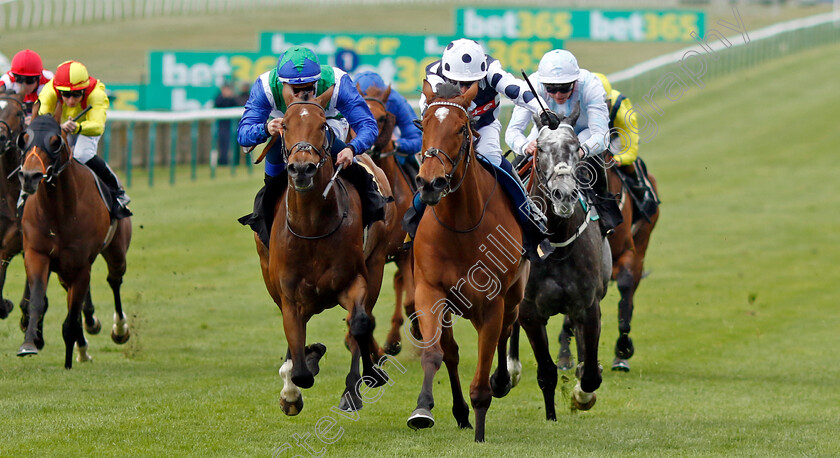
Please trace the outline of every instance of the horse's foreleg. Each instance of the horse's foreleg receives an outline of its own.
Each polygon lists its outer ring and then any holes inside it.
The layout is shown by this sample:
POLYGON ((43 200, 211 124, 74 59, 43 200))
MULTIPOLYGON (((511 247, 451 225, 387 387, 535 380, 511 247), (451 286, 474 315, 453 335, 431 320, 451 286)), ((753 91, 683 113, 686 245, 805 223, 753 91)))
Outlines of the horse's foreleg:
POLYGON ((352 337, 348 335, 347 342, 351 355, 351 362, 350 369, 345 380, 345 389, 341 397, 338 408, 348 413, 362 409, 363 403, 360 392, 362 377, 361 379, 359 360, 360 362, 361 354, 360 348, 356 340, 352 337))
POLYGON ((281 310, 283 317, 283 326, 289 348, 287 358, 291 358, 292 362, 291 375, 291 382, 298 387, 306 389, 311 388, 314 384, 314 375, 307 365, 305 352, 306 330, 306 324, 309 317, 301 316, 298 312, 299 307, 295 304, 291 303, 289 299, 283 298, 281 306, 281 310))
POLYGON ((498 297, 493 301, 485 305, 484 314, 481 321, 477 321, 478 339, 478 356, 476 374, 470 386, 470 396, 476 422, 475 437, 475 442, 484 442, 486 413, 491 403, 492 397, 490 382, 489 378, 493 357, 502 332, 503 320, 503 305, 502 298, 498 297))
MULTIPOLYGON (((502 398, 508 394, 513 385, 509 368, 507 347, 507 343, 515 323, 510 324, 512 325, 503 326, 501 334, 499 338, 497 349, 497 367, 490 379, 490 383, 493 397, 502 398)), ((521 374, 521 362, 519 368, 521 374)), ((512 365, 517 366, 514 362, 512 365)))
POLYGON ((574 360, 570 348, 571 339, 574 335, 572 322, 569 316, 564 316, 564 320, 560 335, 559 336, 560 349, 559 351, 556 365, 559 370, 569 370, 574 368, 574 360))
POLYGON ((574 389, 572 399, 573 407, 580 410, 588 410, 595 404, 596 398, 594 392, 602 383, 601 368, 598 362, 598 348, 600 333, 600 325, 601 315, 597 300, 587 308, 580 321, 575 320, 575 332, 579 358, 582 362, 581 371, 579 375, 579 382, 574 389))
POLYGON ((453 404, 452 411, 457 423, 460 428, 473 428, 469 421, 469 409, 467 404, 463 395, 458 371, 459 357, 459 348, 454 338, 452 327, 443 327, 442 332, 441 343, 443 354, 443 361, 446 365, 447 370, 449 377, 453 400, 453 404))
POLYGON ((370 313, 367 303, 367 280, 359 275, 349 288, 340 294, 338 298, 339 303, 348 311, 350 316, 348 322, 351 337, 355 340, 361 354, 363 373, 362 379, 367 386, 374 388, 382 386, 388 379, 384 371, 374 368, 372 354, 375 343, 373 339, 373 331, 375 327, 374 320, 370 313))
POLYGON ((122 235, 119 239, 115 238, 103 254, 108 266, 108 272, 107 281, 113 293, 115 307, 114 322, 111 333, 111 337, 114 342, 118 344, 123 344, 129 340, 130 336, 130 331, 128 326, 127 319, 122 309, 120 289, 126 269, 125 251, 127 248, 127 242, 122 235))
POLYGON ((44 345, 42 328, 43 322, 43 316, 47 308, 45 295, 49 276, 49 259, 32 251, 25 259, 25 262, 30 299, 26 305, 25 315, 26 319, 22 318, 21 325, 26 324, 24 342, 17 352, 18 356, 36 355, 44 345))
POLYGON ((433 385, 435 375, 440 368, 444 356, 441 341, 443 331, 442 310, 432 313, 433 304, 444 297, 442 294, 434 294, 426 288, 417 288, 417 303, 421 305, 415 313, 409 316, 410 321, 418 321, 422 336, 428 336, 423 340, 412 340, 416 345, 422 349, 421 363, 424 375, 421 391, 418 397, 416 408, 407 420, 407 425, 414 430, 433 427, 435 423, 431 410, 434 406, 433 385))
POLYGON ((537 377, 538 384, 542 392, 544 398, 546 417, 547 420, 556 421, 556 414, 554 402, 554 396, 558 378, 557 373, 557 369, 551 358, 545 324, 545 320, 540 321, 532 318, 524 316, 520 318, 520 323, 525 331, 535 355, 538 364, 537 377))
POLYGON ((616 276, 616 281, 620 297, 618 308, 618 326, 619 336, 615 345, 615 359, 612 365, 612 370, 629 372, 629 364, 626 360, 633 356, 634 350, 632 340, 629 336, 634 305, 634 296, 637 283, 635 273, 636 258, 632 252, 627 252, 620 257, 618 263, 618 272, 616 276))

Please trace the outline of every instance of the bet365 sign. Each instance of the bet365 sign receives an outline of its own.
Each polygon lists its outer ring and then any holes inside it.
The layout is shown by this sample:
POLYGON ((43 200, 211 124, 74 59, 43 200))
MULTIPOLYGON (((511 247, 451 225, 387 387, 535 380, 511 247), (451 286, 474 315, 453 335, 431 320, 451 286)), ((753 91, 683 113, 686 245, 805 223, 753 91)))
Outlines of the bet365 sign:
POLYGON ((597 10, 465 8, 456 11, 457 34, 476 39, 544 39, 641 42, 645 41, 692 42, 691 31, 703 37, 705 16, 702 11, 678 10, 667 11, 653 10, 597 10))

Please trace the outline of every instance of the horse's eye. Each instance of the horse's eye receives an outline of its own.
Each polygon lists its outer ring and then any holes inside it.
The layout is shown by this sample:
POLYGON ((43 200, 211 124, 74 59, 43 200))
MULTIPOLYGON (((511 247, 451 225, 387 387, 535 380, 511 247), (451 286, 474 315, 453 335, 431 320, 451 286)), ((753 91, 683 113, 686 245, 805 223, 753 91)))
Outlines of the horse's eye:
POLYGON ((377 121, 380 123, 385 123, 386 119, 386 117, 384 116, 380 116, 382 117, 379 117, 377 121))

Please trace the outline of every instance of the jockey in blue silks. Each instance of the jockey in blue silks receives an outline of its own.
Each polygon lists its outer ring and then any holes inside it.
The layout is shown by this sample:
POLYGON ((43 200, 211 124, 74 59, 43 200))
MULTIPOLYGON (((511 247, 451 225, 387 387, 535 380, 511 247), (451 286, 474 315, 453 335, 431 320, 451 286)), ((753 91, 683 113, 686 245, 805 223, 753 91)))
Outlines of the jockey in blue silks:
MULTIPOLYGON (((245 147, 255 146, 281 133, 282 119, 287 106, 282 96, 284 85, 289 85, 297 97, 317 97, 335 85, 326 113, 332 155, 336 165, 345 165, 340 175, 352 183, 359 193, 362 204, 362 220, 365 227, 384 218, 385 199, 380 193, 370 174, 360 165, 354 161, 354 156, 369 149, 378 135, 377 125, 366 103, 356 89, 350 77, 343 70, 327 65, 320 65, 317 55, 308 48, 297 46, 287 50, 279 59, 275 68, 260 75, 253 85, 238 127, 238 142, 245 147), (347 143, 343 142, 351 126, 357 136, 347 143)), ((249 226, 260 235, 261 240, 267 245, 270 224, 273 217, 274 203, 287 186, 286 164, 282 155, 282 142, 277 141, 266 154, 265 187, 258 192, 252 214, 240 218, 241 223, 249 226)))
MULTIPOLYGON (((396 119, 396 128, 394 132, 393 141, 396 159, 401 166, 407 166, 411 168, 415 176, 418 166, 415 154, 419 152, 422 145, 422 132, 413 122, 419 118, 407 100, 400 94, 392 89, 385 104, 386 110, 394 115, 396 119)), ((377 73, 370 71, 359 72, 353 80, 364 95, 371 86, 384 90, 388 87, 377 73)))
MULTIPOLYGON (((501 124, 498 119, 500 108, 500 95, 504 95, 520 107, 540 117, 546 125, 556 128, 560 121, 556 114, 541 108, 540 102, 546 106, 528 87, 524 81, 518 79, 503 69, 499 61, 486 54, 480 44, 471 39, 461 39, 451 42, 445 49, 441 59, 426 66, 426 79, 434 89, 443 82, 457 85, 463 95, 474 83, 478 85, 478 92, 468 109, 479 137, 474 146, 478 159, 502 172, 497 174, 498 181, 510 196, 517 208, 517 217, 523 229, 525 249, 530 259, 539 258, 536 246, 541 246, 544 258, 552 249, 548 243, 539 244, 546 238, 546 217, 529 198, 511 165, 503 156, 500 141, 501 124)), ((424 205, 419 199, 419 195, 415 195, 414 203, 405 216, 403 226, 412 238, 424 210, 424 205)), ((421 95, 420 104, 422 112, 426 109, 425 96, 421 95)))

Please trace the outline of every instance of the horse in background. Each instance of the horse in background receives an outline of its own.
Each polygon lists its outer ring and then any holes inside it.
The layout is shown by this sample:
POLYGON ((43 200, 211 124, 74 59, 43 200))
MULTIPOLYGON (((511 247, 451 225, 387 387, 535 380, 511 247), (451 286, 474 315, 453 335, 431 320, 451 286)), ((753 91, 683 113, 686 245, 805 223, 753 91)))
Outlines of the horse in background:
POLYGON ((77 361, 83 362, 91 359, 87 352, 87 342, 83 333, 81 316, 85 301, 89 296, 91 266, 100 252, 108 265, 107 280, 114 294, 115 312, 111 337, 116 344, 123 344, 129 339, 130 333, 121 302, 120 288, 126 269, 126 255, 131 239, 131 218, 112 219, 109 208, 102 199, 94 173, 73 158, 65 136, 54 116, 44 115, 34 119, 28 129, 18 137, 18 145, 22 152, 21 168, 18 174, 22 189, 29 197, 21 219, 25 266, 31 299, 27 309, 28 320, 24 342, 18 351, 18 357, 38 354, 37 339, 43 346, 43 337, 38 328, 46 308, 46 290, 50 272, 56 272, 60 282, 67 291, 68 313, 63 325, 63 334, 65 345, 65 368, 71 369, 74 344, 78 346, 79 354, 77 361))
MULTIPOLYGON (((412 204, 413 194, 412 184, 414 180, 399 164, 395 156, 396 152, 391 141, 396 123, 396 116, 387 110, 386 104, 391 92, 390 84, 385 90, 373 85, 369 86, 365 95, 357 83, 357 90, 364 98, 378 125, 379 135, 368 153, 385 174, 391 186, 394 196, 397 214, 401 218, 412 204)), ((402 248, 406 233, 399 224, 397 229, 390 234, 387 252, 388 260, 394 262, 398 268, 393 279, 395 295, 395 309, 391 319, 391 327, 383 347, 384 352, 391 355, 397 355, 401 349, 401 340, 400 329, 404 323, 403 308, 406 317, 411 316, 415 310, 413 264, 412 250, 402 248)), ((419 327, 414 321, 411 330, 416 340, 420 339, 419 327)))
POLYGON ((14 304, 3 295, 8 265, 14 256, 21 252, 23 248, 20 227, 20 219, 16 213, 16 205, 20 191, 20 182, 14 174, 20 165, 20 151, 17 145, 17 138, 26 128, 23 94, 0 95, 0 319, 5 319, 14 308, 14 304))
POLYGON ((468 109, 479 88, 474 84, 462 95, 456 86, 449 84, 438 85, 436 94, 427 80, 422 88, 428 104, 423 117, 423 149, 420 170, 416 180, 421 200, 429 206, 420 221, 414 241, 415 306, 423 341, 417 344, 424 348, 421 359, 424 377, 416 408, 407 421, 409 427, 416 429, 433 427, 434 421, 432 414, 434 377, 442 363, 446 363, 453 399, 453 414, 460 428, 471 428, 469 410, 462 394, 458 372, 459 356, 451 325, 456 315, 469 319, 478 333, 477 369, 470 387, 471 404, 475 413, 475 441, 484 442, 486 414, 493 396, 502 397, 510 391, 511 382, 505 361, 507 341, 518 312, 528 274, 528 263, 523 257, 523 233, 510 199, 497 182, 496 175, 479 164, 474 149, 474 133, 471 127, 468 109), (489 374, 496 351, 499 359, 496 372, 489 374))
MULTIPOLYGON (((352 355, 350 369, 339 408, 348 412, 363 408, 359 392, 362 381, 371 387, 380 387, 389 380, 385 372, 375 367, 371 353, 376 353, 373 340, 374 322, 372 312, 380 291, 388 242, 387 231, 398 223, 395 207, 387 204, 385 221, 372 224, 364 241, 359 194, 340 175, 331 183, 334 169, 325 111, 335 86, 312 100, 306 92, 299 99, 288 84, 283 86, 283 95, 287 107, 283 121, 283 134, 279 137, 288 171, 288 187, 276 202, 268 247, 254 234, 262 272, 268 292, 281 311, 288 350, 280 374, 284 382, 280 403, 285 415, 297 415, 303 408, 302 388, 311 388, 319 371, 319 361, 327 349, 321 342, 306 346, 306 325, 313 316, 339 304, 348 312, 347 320, 351 338, 348 342, 352 355), (359 373, 360 357, 364 376, 359 373)), ((363 154, 355 158, 374 172, 386 197, 391 194, 387 179, 368 157, 363 154)))
MULTIPOLYGON (((620 205, 624 221, 614 228, 614 232, 608 238, 613 261, 611 277, 616 283, 621 297, 618 306, 618 326, 619 334, 614 349, 615 356, 611 367, 613 371, 630 372, 629 359, 634 355, 634 345, 629 335, 631 329, 630 325, 634 308, 634 296, 644 275, 644 261, 651 234, 658 220, 660 212, 658 205, 653 215, 646 215, 639 211, 626 184, 617 167, 609 167, 607 177, 611 194, 620 194, 620 205)), ((575 365, 570 350, 570 340, 575 333, 567 320, 564 325, 559 338, 561 346, 557 361, 558 369, 569 370, 575 365)), ((643 166, 637 168, 637 172, 646 176, 652 190, 658 197, 658 190, 655 177, 643 166)))
MULTIPOLYGON (((576 170, 586 164, 578 159, 579 142, 573 128, 580 111, 578 104, 569 116, 563 119, 558 129, 540 128, 531 177, 531 196, 534 201, 543 203, 548 219, 549 241, 555 249, 546 259, 533 262, 523 301, 520 305, 519 323, 527 335, 538 363, 537 380, 544 397, 547 420, 556 421, 554 397, 558 376, 556 367, 551 357, 545 328, 549 317, 565 313, 579 338, 577 347, 580 364, 577 374, 579 381, 572 393, 572 408, 580 410, 589 410, 596 402, 595 391, 602 381, 598 357, 598 348, 601 326, 600 300, 605 296, 610 276, 610 254, 608 246, 595 219, 594 209, 586 203, 579 190, 576 170)), ((518 332, 513 333, 509 363, 516 373, 521 367, 518 350, 518 332)))

